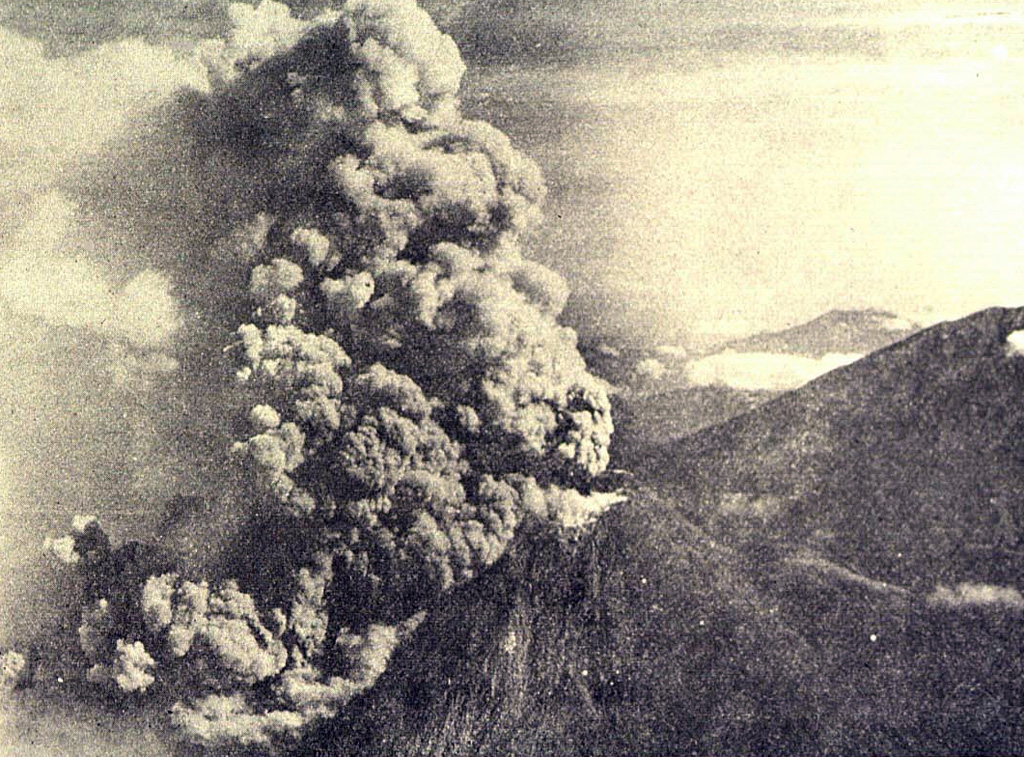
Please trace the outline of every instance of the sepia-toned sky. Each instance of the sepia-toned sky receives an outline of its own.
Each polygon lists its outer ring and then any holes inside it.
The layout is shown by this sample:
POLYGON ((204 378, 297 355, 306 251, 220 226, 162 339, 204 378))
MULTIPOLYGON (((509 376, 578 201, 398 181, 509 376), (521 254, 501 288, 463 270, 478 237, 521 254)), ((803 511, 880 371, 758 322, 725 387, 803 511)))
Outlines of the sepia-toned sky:
MULTIPOLYGON (((883 307, 925 322, 960 316, 990 305, 1024 304, 1024 152, 1015 127, 1024 116, 1024 12, 1007 3, 778 2, 726 2, 610 4, 517 4, 534 53, 522 46, 504 57, 521 61, 513 72, 492 65, 470 81, 509 104, 495 111, 541 161, 553 190, 545 256, 573 279, 576 312, 584 324, 603 318, 611 328, 663 339, 700 331, 744 333, 805 320, 833 307, 883 307)), ((517 21, 505 19, 498 28, 516 29, 517 21)))
MULTIPOLYGON (((785 326, 837 307, 881 307, 923 321, 959 316, 991 304, 1024 304, 1024 144, 1017 135, 1024 118, 1024 12, 1006 3, 900 2, 800 0, 695 2, 582 0, 426 0, 436 19, 458 42, 469 67, 463 82, 463 110, 494 123, 541 164, 549 187, 546 224, 530 245, 534 255, 566 276, 572 291, 566 317, 586 339, 680 345, 785 326)), ((213 44, 258 51, 296 38, 321 6, 248 5, 216 0, 9 0, 0 6, 0 388, 0 511, 45 513, 47 530, 59 529, 72 513, 118 508, 122 490, 153 501, 193 489, 196 449, 166 440, 181 411, 166 395, 177 376, 176 332, 194 313, 160 268, 247 219, 247 187, 228 181, 231 165, 195 166, 187 140, 153 114, 185 90, 204 91, 210 76, 198 53, 213 44)), ((6 532, 0 548, 10 554, 35 542, 6 532)))
MULTIPOLYGON (((1017 134, 1024 119, 1024 12, 1005 3, 801 0, 695 2, 582 0, 426 0, 437 21, 457 39, 469 67, 463 82, 463 110, 494 123, 541 164, 549 187, 546 224, 530 245, 534 255, 566 276, 572 292, 565 317, 586 339, 676 345, 760 331, 808 320, 831 308, 882 307, 925 322, 962 315, 990 305, 1024 304, 1024 144, 1017 134)), ((217 0, 9 0, 0 6, 0 410, 0 492, 11 510, 37 509, 59 527, 71 513, 115 506, 121 490, 155 500, 193 489, 189 444, 171 449, 164 433, 181 412, 164 391, 177 380, 176 333, 195 314, 161 269, 248 219, 245 182, 229 181, 231 165, 200 166, 186 139, 152 113, 184 92, 209 87, 209 72, 197 55, 211 44, 248 50, 293 40, 320 7, 254 6, 217 0)))
MULTIPOLYGON (((573 290, 568 317, 587 335, 685 343, 689 335, 716 332, 739 334, 795 323, 834 307, 883 307, 926 322, 961 315, 992 304, 1024 304, 1024 150, 1016 130, 1024 115, 1024 12, 1007 2, 970 3, 857 0, 704 1, 515 0, 442 2, 424 3, 459 43, 470 65, 463 92, 466 109, 499 125, 543 166, 550 188, 547 224, 534 253, 568 277, 573 290)), ((145 58, 140 93, 157 102, 166 95, 152 66, 164 66, 167 81, 187 79, 179 65, 124 42, 136 36, 158 51, 187 51, 198 39, 223 34, 232 24, 222 0, 132 1, 14 0, 0 10, 8 56, 24 41, 41 42, 34 67, 16 53, 3 76, 8 103, 0 99, 0 125, 14 136, 0 142, 0 164, 9 171, 102 137, 104 125, 115 133, 140 63, 119 70, 119 59, 145 58), (55 91, 95 67, 93 88, 85 93, 37 92, 41 82, 55 91), (65 119, 24 114, 25 104, 67 111, 65 119), (34 132, 35 154, 18 143, 18 127, 26 124, 34 132), (67 119, 95 122, 85 133, 67 119), (29 88, 33 95, 17 103, 19 88, 29 88)), ((8 233, 25 216, 7 214, 8 233)))

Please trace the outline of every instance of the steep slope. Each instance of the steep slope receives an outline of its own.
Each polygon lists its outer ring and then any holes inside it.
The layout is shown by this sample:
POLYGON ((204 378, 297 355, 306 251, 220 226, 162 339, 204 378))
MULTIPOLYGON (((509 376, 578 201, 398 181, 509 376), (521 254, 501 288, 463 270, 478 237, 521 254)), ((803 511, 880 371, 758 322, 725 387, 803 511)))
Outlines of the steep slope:
POLYGON ((305 745, 303 753, 415 755, 492 754, 625 755, 807 753, 816 736, 807 682, 818 679, 810 646, 781 623, 736 565, 734 556, 712 543, 668 502, 643 491, 634 491, 630 502, 608 513, 591 533, 578 540, 559 539, 550 534, 526 534, 492 571, 439 603, 369 696, 305 745))
POLYGON ((873 577, 918 589, 950 581, 1017 582, 1022 564, 1021 528, 1024 518, 1024 357, 1008 354, 1007 335, 1024 327, 1024 310, 991 309, 957 322, 941 324, 854 364, 834 372, 755 411, 667 447, 649 463, 647 473, 685 505, 689 515, 727 537, 751 528, 789 544, 809 547, 873 577))
MULTIPOLYGON (((833 310, 805 323, 776 332, 764 332, 682 356, 663 349, 591 347, 582 349, 591 370, 621 390, 616 397, 616 425, 618 432, 613 442, 613 456, 618 455, 618 465, 629 467, 648 456, 652 442, 693 434, 758 407, 780 395, 779 379, 765 374, 762 385, 744 388, 725 376, 706 385, 699 376, 721 357, 733 357, 759 380, 758 371, 768 374, 786 364, 782 356, 812 360, 830 360, 838 356, 868 354, 902 340, 919 330, 918 325, 887 311, 869 309, 861 310, 833 310), (644 362, 658 367, 654 374, 638 369, 644 362)), ((825 365, 810 375, 827 370, 825 365)))
POLYGON ((777 392, 763 391, 751 391, 721 386, 681 386, 651 391, 611 395, 616 432, 611 441, 610 454, 617 467, 632 468, 638 462, 644 460, 652 448, 667 440, 684 437, 752 410, 778 396, 777 392))

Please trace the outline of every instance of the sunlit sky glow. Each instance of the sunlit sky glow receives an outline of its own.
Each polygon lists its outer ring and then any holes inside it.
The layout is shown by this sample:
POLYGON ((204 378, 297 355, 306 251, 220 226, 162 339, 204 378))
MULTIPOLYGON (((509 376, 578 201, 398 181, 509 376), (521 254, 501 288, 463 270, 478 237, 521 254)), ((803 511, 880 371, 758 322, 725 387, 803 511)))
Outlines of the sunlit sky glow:
MULTIPOLYGON (((461 45, 471 65, 463 93, 467 111, 497 123, 542 164, 551 187, 547 225, 535 248, 537 256, 567 276, 574 291, 568 317, 586 336, 684 342, 693 334, 750 332, 799 322, 834 307, 883 307, 925 322, 959 316, 986 306, 1024 304, 1024 147, 1016 132, 1024 114, 1024 12, 1006 3, 775 0, 714 3, 505 0, 495 2, 425 0, 428 8, 461 45)), ((92 64, 116 70, 116 55, 139 55, 139 47, 109 45, 135 36, 178 53, 228 27, 224 0, 181 4, 101 0, 86 7, 68 0, 19 0, 0 11, 0 26, 42 44, 55 58, 44 71, 9 66, 9 92, 49 79, 59 83, 92 64)), ((0 114, 13 146, 19 129, 32 131, 37 154, 10 154, 0 141, 0 165, 31 173, 26 161, 74 151, 96 131, 44 116, 62 102, 71 119, 83 120, 76 102, 112 106, 85 119, 98 125, 118 123, 118 91, 81 98, 40 97, 39 116, 0 114)), ((151 87, 144 97, 166 97, 151 87)))
POLYGON ((693 332, 744 332, 776 327, 810 318, 833 307, 883 307, 925 322, 960 316, 987 306, 1024 304, 1024 151, 1016 127, 1024 116, 1023 16, 1018 12, 970 11, 934 4, 909 11, 863 13, 819 22, 873 30, 881 36, 881 53, 704 53, 681 64, 648 59, 557 66, 513 75, 498 71, 483 84, 524 99, 530 92, 579 117, 566 129, 546 134, 542 124, 524 130, 552 182, 554 221, 545 239, 548 259, 574 279, 576 314, 583 324, 602 318, 614 328, 669 338, 693 332))

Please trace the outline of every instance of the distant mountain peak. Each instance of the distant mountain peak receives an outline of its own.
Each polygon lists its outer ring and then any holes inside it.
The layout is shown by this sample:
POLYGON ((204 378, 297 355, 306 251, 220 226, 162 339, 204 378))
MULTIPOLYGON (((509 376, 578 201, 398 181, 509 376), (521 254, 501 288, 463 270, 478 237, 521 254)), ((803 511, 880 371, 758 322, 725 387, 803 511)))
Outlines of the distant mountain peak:
POLYGON ((891 311, 874 308, 867 308, 863 309, 833 309, 810 321, 807 325, 813 324, 826 325, 834 324, 838 326, 868 326, 898 331, 907 330, 916 330, 920 328, 918 324, 891 311))
POLYGON ((920 329, 920 325, 893 312, 872 308, 862 309, 833 309, 807 322, 778 331, 761 333, 729 342, 723 348, 737 352, 760 352, 790 354, 819 358, 829 354, 870 353, 906 338, 920 329))

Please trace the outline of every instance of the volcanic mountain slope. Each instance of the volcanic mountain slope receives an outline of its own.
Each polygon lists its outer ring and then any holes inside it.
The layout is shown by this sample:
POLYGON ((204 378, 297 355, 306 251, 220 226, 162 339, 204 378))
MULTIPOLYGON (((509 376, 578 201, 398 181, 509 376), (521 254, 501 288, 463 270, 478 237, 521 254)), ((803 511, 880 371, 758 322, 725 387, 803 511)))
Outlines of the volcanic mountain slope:
POLYGON ((734 539, 741 530, 755 528, 791 546, 802 546, 875 578, 917 589, 929 589, 942 582, 1014 583, 1021 579, 1024 497, 1024 359, 1007 345, 1007 336, 1024 327, 1024 310, 991 309, 957 322, 941 324, 817 380, 746 415, 665 447, 645 471, 698 522, 734 539))
POLYGON ((781 623, 741 571, 732 553, 713 544, 668 501, 634 489, 629 500, 607 513, 591 532, 578 538, 559 538, 549 533, 524 534, 507 556, 476 583, 456 591, 431 610, 426 621, 371 692, 304 745, 302 753, 343 754, 638 755, 808 753, 816 738, 811 694, 804 685, 820 678, 811 646, 781 623))
POLYGON ((611 454, 619 466, 629 468, 639 464, 667 440, 678 439, 695 433, 752 410, 777 397, 778 392, 737 389, 723 386, 674 386, 663 390, 613 394, 612 400, 616 431, 611 444, 611 454))
POLYGON ((524 532, 507 555, 477 582, 440 600, 373 690, 304 744, 305 754, 992 754, 1024 751, 1021 598, 1017 542, 1022 460, 1020 392, 1024 385, 1024 359, 1008 350, 1006 336, 1024 327, 1024 310, 989 310, 957 323, 943 324, 724 425, 672 446, 628 488, 628 501, 608 512, 590 533, 572 540, 524 532))
POLYGON ((1021 708, 1024 666, 1017 651, 1024 642, 1018 610, 994 604, 966 608, 875 581, 823 559, 807 555, 761 563, 714 540, 680 514, 680 503, 640 486, 580 539, 559 539, 548 533, 526 533, 484 577, 440 600, 374 688, 301 744, 295 755, 633 755, 1018 754, 1024 747, 1021 708))

